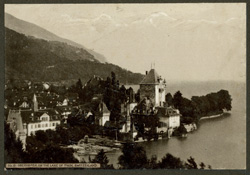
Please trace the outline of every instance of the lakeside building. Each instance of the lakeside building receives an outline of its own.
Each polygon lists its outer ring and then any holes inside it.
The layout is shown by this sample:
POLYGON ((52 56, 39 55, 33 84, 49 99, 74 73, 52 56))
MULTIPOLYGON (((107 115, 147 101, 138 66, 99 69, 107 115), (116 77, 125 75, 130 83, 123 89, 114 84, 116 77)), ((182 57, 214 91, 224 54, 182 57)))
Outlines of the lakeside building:
POLYGON ((165 101, 166 89, 166 81, 161 78, 155 70, 156 69, 151 69, 148 73, 146 70, 146 75, 140 84, 140 98, 141 100, 145 98, 151 101, 152 102, 154 107, 157 106, 164 106, 165 101))
MULTIPOLYGON (((141 120, 146 120, 151 117, 158 117, 159 119, 159 123, 157 127, 155 132, 159 134, 159 133, 167 135, 168 135, 169 138, 172 134, 173 130, 179 127, 180 125, 180 118, 181 114, 180 114, 179 110, 172 107, 168 107, 165 101, 166 89, 166 81, 161 78, 155 70, 156 69, 151 69, 148 73, 146 70, 146 75, 142 81, 141 81, 139 90, 140 92, 140 102, 133 108, 132 113, 132 117, 135 122, 139 122, 141 120)), ((151 127, 151 126, 144 125, 144 129, 145 131, 149 131, 151 127)))
POLYGON ((172 135, 173 130, 179 127, 180 127, 180 119, 181 115, 178 109, 176 109, 172 107, 157 107, 156 110, 157 111, 156 116, 159 117, 159 124, 157 128, 157 133, 167 133, 168 137, 170 138, 172 135))

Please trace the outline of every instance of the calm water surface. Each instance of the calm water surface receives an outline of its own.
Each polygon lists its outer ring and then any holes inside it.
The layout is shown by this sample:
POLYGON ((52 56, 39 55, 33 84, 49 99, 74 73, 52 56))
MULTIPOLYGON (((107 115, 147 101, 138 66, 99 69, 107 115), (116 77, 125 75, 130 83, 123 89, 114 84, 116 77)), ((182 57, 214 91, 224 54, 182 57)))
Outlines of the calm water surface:
MULTIPOLYGON (((182 139, 174 137, 170 139, 140 143, 146 150, 148 157, 155 155, 160 159, 167 153, 170 153, 175 156, 185 160, 191 156, 195 158, 197 163, 203 162, 207 165, 211 165, 213 169, 246 169, 246 87, 244 83, 230 82, 207 82, 193 83, 187 82, 185 83, 174 83, 168 86, 168 91, 173 95, 177 90, 181 91, 184 97, 191 98, 192 95, 205 95, 211 92, 216 92, 222 89, 228 90, 232 97, 232 109, 231 114, 218 118, 201 120, 197 131, 188 134, 188 138, 182 139)), ((121 155, 121 150, 106 154, 111 162, 117 168, 118 157, 121 155)))

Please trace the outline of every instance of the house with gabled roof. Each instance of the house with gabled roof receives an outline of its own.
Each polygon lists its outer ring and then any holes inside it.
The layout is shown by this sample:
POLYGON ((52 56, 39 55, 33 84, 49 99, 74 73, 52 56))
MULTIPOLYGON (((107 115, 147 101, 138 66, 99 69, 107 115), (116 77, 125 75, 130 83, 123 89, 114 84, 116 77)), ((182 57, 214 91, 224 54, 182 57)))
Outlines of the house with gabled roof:
POLYGON ((34 112, 28 111, 21 111, 21 115, 23 119, 23 122, 26 123, 27 127, 27 135, 30 136, 31 134, 35 134, 37 131, 42 130, 44 131, 49 129, 54 130, 57 128, 55 127, 61 123, 61 119, 59 113, 58 114, 52 110, 45 110, 43 111, 34 112))
POLYGON ((54 109, 56 109, 57 112, 58 110, 59 115, 60 113, 61 118, 65 120, 65 123, 67 123, 68 116, 72 113, 73 107, 71 106, 58 106, 54 109))
POLYGON ((21 140, 23 144, 23 148, 25 148, 26 138, 28 136, 30 136, 40 130, 44 131, 49 129, 54 130, 55 130, 57 125, 61 124, 61 119, 59 113, 54 110, 50 109, 48 110, 42 110, 38 111, 28 110, 9 110, 9 113, 7 118, 7 122, 10 126, 10 129, 15 133, 16 137, 20 139, 21 140))
MULTIPOLYGON (((176 109, 173 107, 158 107, 156 108, 157 114, 156 114, 159 118, 159 124, 157 128, 157 132, 160 133, 165 133, 169 131, 169 130, 173 131, 173 129, 178 128, 180 125, 180 119, 181 115, 178 109, 176 109)), ((169 135, 168 133, 169 137, 171 134, 169 135)))

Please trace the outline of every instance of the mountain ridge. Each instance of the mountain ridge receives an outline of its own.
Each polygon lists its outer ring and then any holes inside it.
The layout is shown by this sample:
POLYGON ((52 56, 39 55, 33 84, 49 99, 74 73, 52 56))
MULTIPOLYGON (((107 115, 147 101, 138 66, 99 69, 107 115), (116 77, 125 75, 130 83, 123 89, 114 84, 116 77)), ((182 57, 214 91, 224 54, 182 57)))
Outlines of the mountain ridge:
POLYGON ((95 58, 96 59, 102 63, 108 62, 107 61, 107 59, 102 55, 101 54, 94 51, 83 46, 82 45, 68 39, 63 38, 35 24, 19 19, 10 14, 6 13, 5 14, 5 27, 6 27, 20 33, 24 34, 28 36, 32 36, 38 38, 38 39, 42 39, 50 41, 57 41, 61 42, 66 43, 75 47, 81 48, 84 49, 94 56, 95 58))
POLYGON ((28 36, 19 33, 11 29, 5 28, 5 79, 22 79, 38 81, 47 81, 49 82, 74 80, 80 78, 82 82, 86 82, 95 75, 105 79, 109 76, 112 70, 115 73, 117 78, 121 83, 138 84, 142 79, 144 75, 137 73, 133 73, 113 64, 107 63, 101 63, 93 58, 95 57, 86 51, 87 50, 77 48, 67 44, 56 41, 49 41, 28 36))

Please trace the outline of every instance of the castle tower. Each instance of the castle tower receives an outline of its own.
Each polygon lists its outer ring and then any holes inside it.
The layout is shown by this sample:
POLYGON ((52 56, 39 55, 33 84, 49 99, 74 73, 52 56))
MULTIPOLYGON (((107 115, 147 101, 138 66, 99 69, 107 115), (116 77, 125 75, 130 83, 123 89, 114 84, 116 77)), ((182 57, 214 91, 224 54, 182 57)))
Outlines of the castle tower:
POLYGON ((154 107, 159 106, 164 106, 166 90, 166 84, 164 80, 159 76, 155 70, 156 69, 152 69, 148 72, 146 72, 146 75, 140 84, 140 100, 143 100, 144 98, 148 99, 153 103, 154 107))
POLYGON ((34 93, 33 100, 33 111, 36 112, 38 111, 38 103, 36 95, 34 93))

